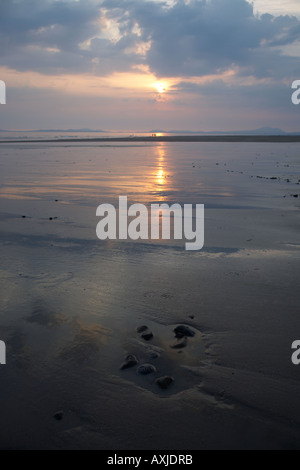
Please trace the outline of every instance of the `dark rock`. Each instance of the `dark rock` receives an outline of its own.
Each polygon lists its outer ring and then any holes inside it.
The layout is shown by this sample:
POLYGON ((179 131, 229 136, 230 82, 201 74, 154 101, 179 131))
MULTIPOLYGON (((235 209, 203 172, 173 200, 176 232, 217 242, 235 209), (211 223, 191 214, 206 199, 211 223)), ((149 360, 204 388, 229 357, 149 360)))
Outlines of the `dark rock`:
POLYGON ((141 336, 144 340, 149 341, 153 338, 153 333, 151 331, 147 331, 143 333, 142 332, 141 336))
POLYGON ((137 372, 138 375, 148 375, 152 373, 156 373, 156 367, 151 364, 143 364, 138 367, 137 372))
POLYGON ((190 328, 187 326, 181 325, 177 327, 174 330, 176 338, 189 337, 194 337, 196 333, 190 328))
POLYGON ((169 376, 164 376, 166 377, 161 377, 156 380, 156 382, 159 387, 163 389, 167 389, 174 381, 174 378, 169 376))
POLYGON ((146 352, 146 356, 150 359, 156 359, 160 357, 160 353, 156 351, 152 350, 150 350, 146 352))
POLYGON ((149 341, 153 338, 153 334, 149 329, 147 326, 143 325, 143 326, 137 328, 137 330, 136 330, 141 336, 144 340, 149 341))
POLYGON ((181 337, 183 338, 178 338, 171 346, 171 348, 176 349, 181 349, 187 346, 187 337, 181 337))
POLYGON ((123 370, 130 368, 138 364, 138 360, 137 360, 136 356, 132 355, 128 355, 125 360, 125 362, 121 365, 120 369, 123 370))
POLYGON ((57 420, 57 421, 61 421, 63 419, 64 413, 63 411, 57 411, 53 416, 53 418, 57 420))

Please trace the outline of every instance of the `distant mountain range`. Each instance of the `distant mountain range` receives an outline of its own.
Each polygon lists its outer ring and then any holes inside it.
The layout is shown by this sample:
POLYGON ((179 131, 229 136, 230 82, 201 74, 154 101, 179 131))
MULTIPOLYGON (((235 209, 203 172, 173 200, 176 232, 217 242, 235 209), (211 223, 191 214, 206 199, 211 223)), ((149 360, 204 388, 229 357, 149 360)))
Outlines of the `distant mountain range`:
MULTIPOLYGON (((230 131, 198 131, 176 130, 165 130, 159 129, 141 132, 136 132, 137 134, 141 133, 145 134, 146 133, 152 134, 156 133, 184 135, 221 135, 219 136, 228 135, 265 135, 269 136, 282 135, 300 135, 300 132, 286 132, 281 129, 277 128, 267 127, 263 127, 258 129, 252 130, 230 131)), ((79 129, 42 129, 34 130, 18 131, 4 130, 0 129, 0 132, 13 132, 48 133, 105 133, 109 134, 114 133, 118 134, 118 131, 114 132, 101 130, 95 130, 87 128, 83 128, 79 129)))
POLYGON ((159 133, 178 134, 207 135, 269 135, 300 135, 300 132, 292 133, 286 132, 281 129, 277 128, 267 127, 263 127, 258 129, 252 130, 230 131, 210 131, 204 132, 206 131, 202 131, 194 132, 196 131, 176 130, 173 131, 155 130, 149 132, 153 133, 159 133))

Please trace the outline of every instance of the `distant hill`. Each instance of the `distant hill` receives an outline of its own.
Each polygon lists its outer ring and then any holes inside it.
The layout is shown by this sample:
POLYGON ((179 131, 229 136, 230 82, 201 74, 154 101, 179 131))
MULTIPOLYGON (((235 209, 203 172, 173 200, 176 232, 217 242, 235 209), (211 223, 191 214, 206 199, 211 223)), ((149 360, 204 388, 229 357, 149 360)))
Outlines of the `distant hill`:
POLYGON ((197 131, 175 130, 171 130, 167 131, 163 130, 153 130, 149 133, 159 133, 176 134, 181 135, 185 134, 202 135, 269 135, 296 135, 300 134, 300 133, 288 133, 278 128, 267 127, 263 127, 258 129, 252 130, 230 131, 225 131, 227 132, 221 131, 197 131))

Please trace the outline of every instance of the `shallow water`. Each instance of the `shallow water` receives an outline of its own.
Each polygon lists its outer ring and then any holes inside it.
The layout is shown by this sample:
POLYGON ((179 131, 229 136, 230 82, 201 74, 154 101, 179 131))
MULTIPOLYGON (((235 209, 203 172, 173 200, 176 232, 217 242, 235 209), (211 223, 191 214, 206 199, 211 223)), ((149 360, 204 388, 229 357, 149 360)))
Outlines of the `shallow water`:
POLYGON ((2 144, 0 150, 0 249, 2 261, 0 271, 0 338, 7 344, 7 366, 0 366, 2 428, 0 432, 0 447, 5 448, 192 449, 201 448, 299 448, 299 369, 291 363, 291 344, 299 335, 299 197, 299 144, 244 144, 184 143, 120 145, 38 143, 34 144, 2 144), (183 241, 99 241, 96 236, 96 207, 103 203, 117 204, 119 195, 127 195, 130 203, 138 202, 148 205, 154 202, 205 204, 205 247, 199 252, 185 252, 183 241), (136 354, 140 364, 152 362, 158 372, 146 376, 138 375, 135 367, 122 371, 120 367, 126 354, 136 354), (189 325, 197 334, 181 349, 173 349, 174 327, 180 324, 189 325), (161 390, 154 381, 165 374, 175 379, 167 390, 161 390), (135 329, 146 324, 155 336, 148 342, 143 340, 135 329), (64 418, 58 422, 52 416, 60 409, 64 418), (160 354, 154 359, 150 353, 154 350, 160 354))

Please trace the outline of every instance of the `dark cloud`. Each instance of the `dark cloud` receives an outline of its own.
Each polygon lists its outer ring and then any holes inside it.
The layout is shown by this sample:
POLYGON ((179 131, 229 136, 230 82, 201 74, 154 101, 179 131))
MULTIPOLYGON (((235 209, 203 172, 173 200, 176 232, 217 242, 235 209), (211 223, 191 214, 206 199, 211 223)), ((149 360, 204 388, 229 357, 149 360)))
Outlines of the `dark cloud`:
POLYGON ((95 33, 97 29, 93 23, 95 16, 99 15, 99 9, 95 4, 88 1, 68 2, 64 1, 38 0, 12 0, 1 0, 0 7, 0 25, 1 49, 3 54, 4 49, 12 50, 16 47, 26 46, 30 45, 61 48, 64 50, 74 51, 79 43, 84 40, 91 34, 95 33))
POLYGON ((99 4, 92 0, 66 1, 42 0, 0 0, 0 40, 1 44, 0 57, 0 64, 19 70, 32 70, 49 74, 93 72, 102 75, 118 70, 129 70, 132 65, 141 62, 140 56, 133 53, 127 53, 126 49, 134 46, 138 40, 137 34, 128 34, 115 43, 101 36, 103 25, 100 21, 104 11, 99 4), (91 40, 91 47, 82 48, 82 44, 91 40))
MULTIPOLYGON (((288 16, 275 17, 269 14, 265 14, 260 17, 254 15, 253 7, 247 0, 192 0, 188 3, 178 0, 172 8, 166 8, 163 4, 154 6, 152 2, 115 0, 110 0, 104 3, 110 10, 110 14, 122 24, 124 30, 130 31, 133 21, 137 21, 142 31, 142 39, 153 41, 146 60, 152 71, 161 76, 201 76, 226 70, 232 66, 239 66, 243 68, 245 73, 251 73, 260 77, 276 77, 282 74, 281 55, 279 51, 275 52, 269 47, 288 45, 300 38, 300 23, 297 18, 288 16), (277 59, 277 67, 274 66, 277 59)), ((294 58, 289 58, 284 61, 289 73, 294 68, 295 62, 294 58)))
POLYGON ((284 56, 278 48, 290 45, 300 38, 300 23, 297 18, 289 16, 255 15, 251 4, 245 0, 191 0, 187 3, 183 0, 179 0, 172 6, 147 0, 105 0, 100 3, 93 0, 81 0, 77 1, 65 0, 0 0, 0 37, 1 45, 0 58, 1 64, 20 70, 34 70, 51 74, 92 72, 99 75, 103 75, 116 71, 126 71, 138 64, 147 64, 154 73, 161 77, 202 76, 227 70, 233 66, 238 67, 241 75, 253 75, 259 78, 268 77, 279 79, 295 76, 298 60, 294 57, 284 56), (119 37, 113 41, 103 33, 104 24, 100 20, 104 14, 119 25, 119 37), (145 56, 133 51, 141 41, 151 41, 151 46, 145 56), (82 43, 89 42, 89 47, 82 48, 82 43), (137 24, 141 30, 139 34, 136 29, 137 24))

